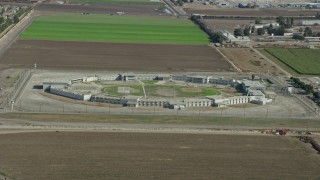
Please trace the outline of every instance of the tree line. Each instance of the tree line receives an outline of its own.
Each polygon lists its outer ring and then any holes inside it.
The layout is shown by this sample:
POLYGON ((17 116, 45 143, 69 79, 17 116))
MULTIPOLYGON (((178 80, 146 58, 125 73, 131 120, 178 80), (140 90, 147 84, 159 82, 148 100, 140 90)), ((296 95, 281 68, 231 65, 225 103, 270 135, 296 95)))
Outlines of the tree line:
POLYGON ((314 87, 312 85, 308 84, 306 84, 299 79, 300 78, 291 77, 290 79, 297 85, 302 89, 306 91, 305 92, 306 94, 310 94, 312 93, 315 98, 320 98, 320 92, 316 91, 314 91, 314 87))
POLYGON ((192 17, 191 15, 191 20, 197 25, 198 25, 200 29, 207 33, 211 42, 218 43, 222 43, 223 41, 223 37, 221 33, 219 32, 215 32, 209 28, 201 21, 199 16, 197 16, 193 15, 192 17))
MULTIPOLYGON (((29 7, 27 8, 19 8, 19 9, 13 17, 12 19, 8 17, 5 19, 3 16, 0 16, 0 32, 2 32, 6 30, 10 25, 18 23, 20 21, 20 17, 25 13, 30 11, 32 9, 29 7)), ((4 13, 4 10, 2 9, 1 15, 4 13)))

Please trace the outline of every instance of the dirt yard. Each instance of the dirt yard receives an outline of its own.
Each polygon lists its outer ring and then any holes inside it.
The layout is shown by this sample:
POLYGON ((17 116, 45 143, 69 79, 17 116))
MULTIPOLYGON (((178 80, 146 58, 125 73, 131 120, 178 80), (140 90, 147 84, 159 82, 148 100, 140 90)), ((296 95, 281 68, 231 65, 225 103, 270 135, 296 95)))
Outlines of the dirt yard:
POLYGON ((208 71, 227 71, 232 70, 231 65, 214 49, 208 46, 178 45, 162 45, 140 44, 110 43, 71 42, 22 40, 18 40, 4 55, 0 61, 0 65, 9 65, 12 67, 31 67, 36 63, 39 68, 72 68, 95 69, 122 70, 164 71, 170 72, 173 71, 187 72, 208 71))
POLYGON ((185 11, 189 14, 204 14, 211 15, 238 16, 243 16, 258 17, 256 16, 266 17, 275 16, 273 17, 280 16, 302 16, 300 15, 307 16, 315 16, 317 12, 320 12, 319 10, 296 10, 276 9, 240 9, 236 8, 224 9, 223 8, 217 9, 217 8, 210 10, 202 10, 198 9, 184 8, 185 11))
POLYGON ((0 173, 14 179, 100 179, 149 179, 153 177, 160 179, 209 179, 213 177, 217 179, 266 179, 275 179, 317 179, 320 175, 320 158, 312 148, 293 137, 267 136, 190 134, 127 133, 61 132, 40 132, 34 133, 0 134, 0 173))
POLYGON ((204 19, 203 22, 211 29, 215 31, 223 30, 227 30, 231 33, 233 33, 235 28, 239 26, 243 28, 248 25, 250 25, 250 23, 254 23, 254 20, 236 20, 218 19, 204 19))
POLYGON ((265 73, 269 72, 270 74, 277 75, 281 75, 282 72, 275 67, 269 63, 264 59, 250 49, 248 48, 219 48, 219 50, 239 68, 244 72, 265 73))
POLYGON ((141 14, 148 15, 165 15, 165 13, 157 11, 157 9, 161 6, 159 5, 145 5, 123 4, 99 4, 77 5, 68 5, 48 4, 38 4, 35 8, 35 10, 40 11, 62 12, 75 13, 81 13, 85 12, 95 14, 109 14, 113 13, 114 14, 117 12, 125 12, 125 14, 134 15, 143 15, 141 14))
POLYGON ((184 92, 200 92, 203 90, 199 88, 182 88, 180 89, 184 92))

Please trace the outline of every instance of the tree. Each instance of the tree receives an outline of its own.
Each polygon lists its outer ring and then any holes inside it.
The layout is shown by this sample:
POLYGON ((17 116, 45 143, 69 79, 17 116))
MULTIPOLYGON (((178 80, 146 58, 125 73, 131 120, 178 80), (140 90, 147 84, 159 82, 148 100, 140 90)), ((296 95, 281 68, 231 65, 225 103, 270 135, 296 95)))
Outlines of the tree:
POLYGON ((285 32, 285 26, 283 25, 277 29, 276 30, 274 33, 274 34, 279 36, 283 36, 285 32))
POLYGON ((310 27, 306 27, 304 31, 304 35, 305 37, 312 36, 313 33, 310 27))
POLYGON ((313 95, 315 98, 320 98, 320 92, 314 92, 313 95))
POLYGON ((19 22, 19 18, 16 14, 13 19, 13 23, 18 23, 19 22))
POLYGON ((252 26, 251 31, 251 33, 255 33, 255 29, 256 30, 254 26, 252 26))
POLYGON ((299 32, 303 32, 303 28, 301 27, 300 26, 299 32))
POLYGON ((290 20, 291 28, 294 24, 294 18, 291 17, 290 20))
POLYGON ((234 35, 237 37, 238 36, 243 36, 243 33, 241 29, 240 28, 236 28, 234 31, 234 35))
POLYGON ((283 16, 279 16, 277 17, 276 18, 276 22, 280 23, 278 24, 281 25, 285 25, 285 18, 283 16))
POLYGON ((265 34, 265 30, 262 28, 258 28, 257 30, 257 34, 260 35, 264 35, 265 34))
POLYGON ((255 75, 253 73, 251 76, 252 81, 254 81, 255 77, 255 75))
POLYGON ((255 20, 255 24, 261 24, 262 22, 261 18, 256 18, 255 20))
POLYGON ((267 33, 270 35, 272 35, 273 31, 274 33, 273 27, 273 26, 274 25, 270 24, 267 30, 267 33))
POLYGON ((316 19, 320 19, 320 13, 318 11, 315 17, 316 19))
POLYGON ((222 43, 223 41, 223 37, 221 33, 217 32, 215 34, 214 32, 211 36, 211 38, 212 42, 217 43, 222 43))
POLYGON ((177 5, 182 6, 183 6, 183 1, 182 0, 178 0, 176 1, 177 5))
POLYGON ((2 17, 0 17, 0 24, 4 23, 4 18, 2 17))
POLYGON ((243 31, 243 35, 245 36, 249 36, 250 34, 250 27, 245 27, 245 29, 243 31))
POLYGON ((305 38, 305 37, 299 34, 294 34, 293 37, 293 39, 300 40, 304 40, 305 38))

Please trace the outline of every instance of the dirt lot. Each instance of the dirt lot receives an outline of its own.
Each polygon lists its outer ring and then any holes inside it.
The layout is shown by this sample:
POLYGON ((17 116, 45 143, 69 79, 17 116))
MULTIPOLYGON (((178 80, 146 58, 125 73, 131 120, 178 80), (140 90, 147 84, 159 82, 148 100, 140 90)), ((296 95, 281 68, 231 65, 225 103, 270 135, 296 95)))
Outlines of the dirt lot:
POLYGON ((216 15, 235 16, 250 16, 254 17, 259 16, 269 16, 267 17, 274 16, 298 16, 302 15, 307 16, 313 16, 318 12, 320 12, 319 10, 294 10, 274 9, 221 9, 203 10, 186 8, 184 9, 187 13, 192 14, 199 14, 216 15))
POLYGON ((203 22, 211 29, 215 31, 222 30, 228 30, 229 32, 233 32, 235 28, 239 26, 243 28, 248 25, 250 25, 250 23, 254 23, 254 20, 235 20, 217 19, 204 19, 203 22))
POLYGON ((269 72, 271 74, 276 75, 280 75, 281 71, 269 63, 257 54, 248 48, 219 48, 220 51, 226 56, 239 68, 244 72, 265 73, 269 72))
POLYGON ((250 178, 257 179, 265 178, 274 179, 315 179, 320 176, 320 159, 314 150, 293 137, 265 136, 250 136, 190 134, 124 133, 45 132, 33 133, 0 134, 0 171, 7 176, 19 179, 118 179, 149 179, 153 177, 160 179, 209 179, 213 177, 220 179, 246 179, 250 178))
POLYGON ((60 12, 77 13, 81 13, 85 12, 99 14, 109 14, 119 12, 125 12, 125 14, 134 15, 146 14, 147 15, 158 15, 160 14, 165 15, 165 13, 157 11, 156 9, 158 9, 160 5, 145 5, 123 4, 99 4, 77 5, 67 5, 47 4, 38 4, 35 8, 35 10, 40 11, 49 11, 60 12))
POLYGON ((208 46, 178 45, 161 45, 139 44, 96 43, 82 42, 43 41, 23 40, 18 40, 4 55, 0 60, 0 64, 22 67, 32 67, 35 62, 39 68, 48 67, 60 68, 64 67, 71 68, 86 68, 122 70, 165 71, 179 71, 183 72, 202 71, 226 71, 232 68, 230 64, 214 49, 208 46))

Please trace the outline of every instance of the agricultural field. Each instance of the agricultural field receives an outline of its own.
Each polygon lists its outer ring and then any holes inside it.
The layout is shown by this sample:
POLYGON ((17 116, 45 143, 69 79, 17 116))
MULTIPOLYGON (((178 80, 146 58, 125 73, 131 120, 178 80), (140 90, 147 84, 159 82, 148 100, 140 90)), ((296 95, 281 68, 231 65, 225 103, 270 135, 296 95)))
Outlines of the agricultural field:
POLYGON ((149 15, 158 16, 160 15, 165 16, 170 15, 165 13, 161 10, 161 5, 153 5, 131 4, 115 4, 111 3, 95 4, 90 4, 82 5, 81 3, 75 4, 67 4, 63 5, 55 4, 46 4, 40 3, 42 4, 37 4, 34 9, 39 12, 43 12, 45 13, 49 12, 72 13, 80 13, 78 14, 85 12, 93 14, 115 14, 120 10, 126 14, 127 15, 149 15))
POLYGON ((191 134, 143 133, 65 132, 36 132, 32 133, 0 134, 0 173, 12 179, 98 179, 150 179, 150 177, 157 177, 157 179, 209 179, 213 177, 217 179, 263 179, 267 177, 271 179, 315 179, 320 177, 320 159, 314 150, 294 137, 265 136, 231 135, 191 134))
POLYGON ((69 0, 69 2, 82 3, 105 3, 122 4, 134 4, 151 5, 159 5, 162 3, 159 1, 153 0, 155 1, 149 0, 69 0))
MULTIPOLYGON (((197 97, 203 97, 213 95, 219 95, 220 93, 219 91, 209 87, 200 87, 190 86, 171 84, 172 85, 165 84, 161 85, 157 84, 145 83, 144 86, 146 93, 148 97, 197 97)), ((142 85, 109 85, 102 88, 102 92, 103 92, 110 96, 118 96, 129 95, 144 96, 142 85)))
POLYGON ((267 48, 263 50, 270 54, 276 59, 290 68, 299 74, 312 75, 319 75, 320 73, 320 60, 319 58, 320 54, 320 50, 316 49, 298 49, 294 48, 290 49, 280 48, 267 48))
POLYGON ((69 14, 67 15, 47 16, 43 16, 36 19, 29 28, 21 34, 20 39, 46 40, 69 41, 109 42, 134 43, 168 44, 180 44, 203 45, 208 44, 209 40, 206 34, 203 32, 189 20, 185 20, 173 18, 152 17, 128 16, 92 15, 69 14))
POLYGON ((11 47, 2 57, 0 61, 0 65, 4 65, 14 67, 31 67, 36 63, 39 68, 59 68, 94 69, 100 69, 117 70, 121 71, 126 70, 134 71, 139 70, 147 71, 184 72, 213 71, 221 71, 232 70, 232 66, 214 49, 208 46, 202 45, 164 45, 148 44, 108 43, 59 41, 27 40, 18 40, 11 47))

